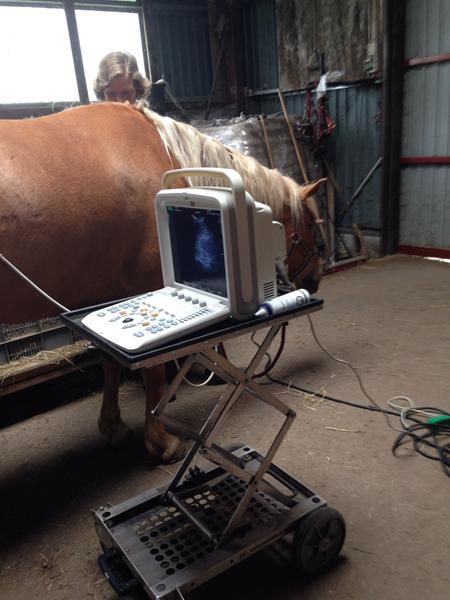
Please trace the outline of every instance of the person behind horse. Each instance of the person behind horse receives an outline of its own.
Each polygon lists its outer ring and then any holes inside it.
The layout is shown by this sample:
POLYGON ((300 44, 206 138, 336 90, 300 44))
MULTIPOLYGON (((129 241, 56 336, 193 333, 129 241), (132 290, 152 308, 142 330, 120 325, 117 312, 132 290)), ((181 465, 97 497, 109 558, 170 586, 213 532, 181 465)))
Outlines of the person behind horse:
POLYGON ((94 82, 94 91, 98 99, 114 102, 127 102, 133 104, 142 99, 145 100, 150 88, 150 83, 139 71, 136 58, 131 54, 127 52, 112 52, 103 57, 100 62, 97 76, 94 82))

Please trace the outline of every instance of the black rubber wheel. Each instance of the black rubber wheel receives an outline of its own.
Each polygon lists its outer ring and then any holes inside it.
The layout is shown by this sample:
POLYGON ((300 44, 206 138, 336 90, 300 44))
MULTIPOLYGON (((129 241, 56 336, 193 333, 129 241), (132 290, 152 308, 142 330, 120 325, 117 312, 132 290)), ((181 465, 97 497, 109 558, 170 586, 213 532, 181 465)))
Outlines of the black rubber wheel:
POLYGON ((332 508, 324 507, 310 513, 300 521, 294 535, 293 544, 293 552, 295 564, 303 576, 312 576, 324 573, 335 562, 344 543, 346 528, 344 520, 341 514, 332 508))

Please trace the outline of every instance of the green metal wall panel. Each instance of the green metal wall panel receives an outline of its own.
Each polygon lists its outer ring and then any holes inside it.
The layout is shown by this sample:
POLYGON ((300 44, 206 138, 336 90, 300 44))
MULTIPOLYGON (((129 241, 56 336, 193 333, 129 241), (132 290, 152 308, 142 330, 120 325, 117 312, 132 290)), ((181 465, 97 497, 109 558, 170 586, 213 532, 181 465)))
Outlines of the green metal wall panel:
POLYGON ((149 41, 154 80, 164 77, 169 84, 172 92, 177 99, 184 100, 206 98, 209 94, 212 82, 212 68, 207 5, 206 0, 201 0, 193 2, 168 2, 152 4, 149 16, 149 22, 150 32, 149 41))
MULTIPOLYGON (((336 126, 327 143, 327 156, 330 163, 334 164, 336 179, 344 200, 343 203, 336 197, 336 214, 340 213, 360 183, 380 156, 380 141, 381 125, 380 120, 381 86, 376 84, 370 85, 344 86, 328 90, 328 111, 336 126)), ((339 225, 349 225, 354 221, 364 229, 379 231, 380 224, 381 168, 379 169, 354 204, 350 221, 348 217, 339 225)), ((289 114, 303 115, 305 92, 285 93, 285 100, 289 114)), ((281 109, 278 97, 274 95, 266 95, 258 98, 259 111, 268 114, 278 114, 281 109)))
POLYGON ((278 67, 275 0, 249 0, 243 3, 242 10, 244 41, 243 39, 245 66, 245 85, 252 90, 258 90, 273 89, 278 87, 278 67))

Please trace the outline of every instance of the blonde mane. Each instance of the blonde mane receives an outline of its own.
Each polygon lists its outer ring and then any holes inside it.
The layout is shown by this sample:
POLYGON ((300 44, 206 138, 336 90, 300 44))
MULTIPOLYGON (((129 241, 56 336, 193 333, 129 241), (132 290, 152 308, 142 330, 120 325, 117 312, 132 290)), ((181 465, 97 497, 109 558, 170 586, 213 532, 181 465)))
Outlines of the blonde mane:
MULTIPOLYGON (((274 214, 280 219, 284 205, 290 206, 293 219, 296 220, 300 217, 302 209, 299 191, 300 186, 292 179, 283 175, 276 170, 267 169, 252 157, 246 156, 237 150, 227 147, 211 137, 203 134, 193 127, 166 117, 161 116, 142 105, 138 105, 138 109, 150 120, 154 123, 168 153, 182 168, 193 167, 217 167, 234 169, 240 174, 244 181, 245 187, 255 200, 270 206, 274 214)), ((224 185, 218 180, 196 178, 194 183, 202 185, 224 185)))

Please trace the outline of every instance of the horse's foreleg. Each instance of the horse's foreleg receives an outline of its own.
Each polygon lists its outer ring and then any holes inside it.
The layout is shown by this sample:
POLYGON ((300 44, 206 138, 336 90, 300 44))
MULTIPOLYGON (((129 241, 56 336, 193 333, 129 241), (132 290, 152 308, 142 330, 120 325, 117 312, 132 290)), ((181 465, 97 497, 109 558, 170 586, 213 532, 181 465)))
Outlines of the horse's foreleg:
POLYGON ((182 457, 184 450, 183 446, 177 437, 167 432, 163 424, 156 419, 151 415, 151 411, 156 405, 164 393, 165 377, 165 369, 164 364, 143 370, 143 375, 146 391, 145 446, 152 457, 165 462, 174 462, 182 457))
POLYGON ((104 375, 104 388, 103 399, 98 424, 99 432, 106 436, 109 442, 114 445, 118 444, 129 434, 129 429, 125 423, 121 420, 120 409, 118 403, 118 394, 120 382, 121 367, 118 362, 103 355, 102 360, 104 375))

